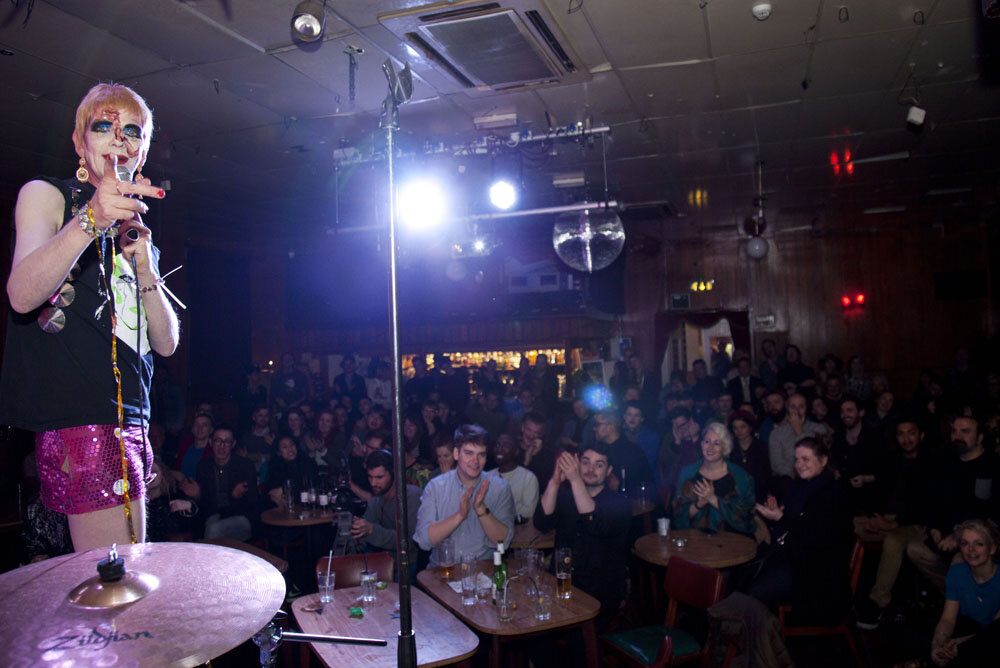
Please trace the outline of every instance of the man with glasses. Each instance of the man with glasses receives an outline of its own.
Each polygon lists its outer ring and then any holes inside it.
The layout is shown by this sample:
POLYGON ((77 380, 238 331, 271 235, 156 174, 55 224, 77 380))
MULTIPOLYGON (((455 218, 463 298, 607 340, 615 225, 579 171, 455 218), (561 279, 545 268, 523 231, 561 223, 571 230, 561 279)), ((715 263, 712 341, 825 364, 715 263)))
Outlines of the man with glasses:
POLYGON ((259 511, 257 476, 252 462, 247 458, 231 454, 236 443, 232 429, 221 425, 212 433, 211 444, 214 456, 199 463, 195 480, 186 480, 179 484, 183 492, 200 503, 202 515, 205 519, 204 537, 208 539, 227 538, 245 541, 252 536, 252 523, 259 511))

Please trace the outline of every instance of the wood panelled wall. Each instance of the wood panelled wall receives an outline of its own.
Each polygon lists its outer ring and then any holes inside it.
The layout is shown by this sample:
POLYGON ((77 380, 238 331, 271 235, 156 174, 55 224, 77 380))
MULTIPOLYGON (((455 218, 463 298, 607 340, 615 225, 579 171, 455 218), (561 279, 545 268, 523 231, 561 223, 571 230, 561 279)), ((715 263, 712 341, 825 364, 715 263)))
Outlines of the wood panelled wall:
MULTIPOLYGON (((691 310, 733 309, 748 310, 756 348, 764 337, 799 345, 807 363, 814 366, 819 357, 830 351, 845 360, 858 351, 864 355, 869 373, 886 373, 897 389, 907 393, 914 387, 921 367, 948 368, 957 344, 981 342, 994 332, 989 297, 943 300, 934 297, 934 272, 990 269, 989 240, 985 226, 899 227, 830 230, 822 236, 785 234, 772 239, 768 256, 760 262, 748 258, 738 237, 670 238, 668 223, 661 225, 662 251, 657 255, 631 259, 628 270, 626 330, 642 350, 652 350, 652 313, 666 306, 670 294, 688 292, 692 279, 715 279, 715 290, 691 295, 691 310), (844 312, 839 302, 842 294, 865 293, 867 302, 863 310, 844 312), (754 318, 773 314, 776 325, 766 330, 756 329, 754 318)), ((657 235, 654 224, 645 224, 644 233, 657 235)))

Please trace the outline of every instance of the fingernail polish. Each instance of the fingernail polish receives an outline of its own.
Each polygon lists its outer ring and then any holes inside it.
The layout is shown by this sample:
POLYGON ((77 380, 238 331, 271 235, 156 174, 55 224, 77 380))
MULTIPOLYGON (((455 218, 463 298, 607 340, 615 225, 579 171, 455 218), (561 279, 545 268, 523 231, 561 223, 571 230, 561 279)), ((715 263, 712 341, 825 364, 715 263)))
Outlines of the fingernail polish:
POLYGON ((163 198, 165 195, 165 191, 162 189, 158 189, 157 192, 158 197, 163 198))

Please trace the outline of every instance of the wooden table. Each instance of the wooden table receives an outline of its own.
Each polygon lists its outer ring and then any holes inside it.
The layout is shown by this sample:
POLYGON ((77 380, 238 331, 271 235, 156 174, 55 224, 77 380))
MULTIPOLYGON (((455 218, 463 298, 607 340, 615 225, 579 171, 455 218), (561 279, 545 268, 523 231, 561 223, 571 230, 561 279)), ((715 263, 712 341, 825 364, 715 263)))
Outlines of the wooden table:
MULTIPOLYGON (((350 618, 347 608, 360 596, 361 587, 335 589, 333 603, 326 606, 323 613, 307 612, 302 608, 318 603, 318 593, 302 597, 293 601, 292 610, 297 624, 305 633, 386 639, 389 644, 385 647, 309 643, 325 666, 383 666, 388 668, 397 666, 397 654, 399 619, 393 616, 398 598, 398 584, 390 583, 387 589, 376 592, 376 601, 365 608, 363 619, 350 618)), ((450 613, 421 590, 413 587, 411 591, 411 609, 419 666, 440 666, 466 660, 473 655, 478 646, 478 637, 450 613)))
POLYGON ((276 568, 279 572, 283 574, 287 571, 288 565, 287 561, 271 553, 261 549, 256 546, 231 538, 218 538, 214 539, 200 539, 196 542, 215 545, 228 548, 242 551, 255 556, 266 561, 276 568))
POLYGON ((515 548, 533 547, 540 549, 550 549, 554 548, 555 538, 555 531, 553 530, 544 534, 534 527, 533 521, 529 520, 527 523, 515 525, 513 538, 510 547, 515 548))
MULTIPOLYGON (((491 668, 502 666, 502 644, 549 632, 568 629, 577 626, 582 626, 588 668, 598 668, 598 649, 594 620, 600 609, 599 601, 573 586, 571 599, 553 599, 550 620, 536 620, 533 602, 519 589, 525 580, 517 580, 510 586, 515 589, 515 600, 517 604, 513 620, 509 622, 499 622, 496 607, 487 601, 468 606, 462 605, 462 596, 441 579, 440 573, 436 568, 419 572, 416 579, 423 589, 452 613, 475 630, 491 637, 489 664, 491 668)), ((554 575, 543 572, 538 577, 539 584, 551 587, 554 593, 556 584, 554 575)), ((492 571, 492 565, 483 560, 480 564, 480 572, 492 571)))
POLYGON ((305 527, 332 523, 333 510, 322 511, 307 509, 296 509, 294 514, 289 514, 285 508, 276 507, 261 512, 261 520, 264 524, 281 527, 305 527))
POLYGON ((696 529, 671 529, 669 538, 663 537, 656 533, 647 534, 637 540, 634 547, 636 555, 641 559, 654 565, 667 566, 671 556, 677 556, 716 569, 732 567, 749 561, 756 555, 757 544, 752 538, 736 533, 726 532, 710 535, 696 529), (672 538, 683 537, 688 541, 684 548, 678 548, 673 544, 672 538))
POLYGON ((277 507, 266 510, 261 513, 261 522, 267 525, 285 528, 305 528, 306 535, 307 560, 311 562, 314 557, 312 547, 312 526, 331 524, 333 519, 333 510, 318 511, 299 507, 291 515, 284 507, 277 507))

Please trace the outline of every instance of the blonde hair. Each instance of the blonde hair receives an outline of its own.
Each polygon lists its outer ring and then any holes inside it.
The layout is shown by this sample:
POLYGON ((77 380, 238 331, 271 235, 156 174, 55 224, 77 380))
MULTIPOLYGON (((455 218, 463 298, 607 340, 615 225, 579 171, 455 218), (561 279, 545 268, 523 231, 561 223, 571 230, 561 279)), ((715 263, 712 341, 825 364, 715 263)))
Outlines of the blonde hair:
POLYGON ((131 88, 122 84, 108 83, 101 83, 92 87, 81 101, 77 108, 75 122, 75 136, 81 140, 85 137, 88 126, 98 108, 109 106, 119 107, 140 117, 143 129, 143 137, 142 152, 148 152, 153 128, 153 118, 152 111, 142 97, 131 88))
POLYGON ((1000 529, 996 523, 989 519, 980 519, 976 518, 967 520, 955 527, 955 533, 961 538, 962 533, 966 531, 972 531, 980 535, 988 545, 988 548, 991 552, 997 548, 1000 543, 1000 529))
POLYGON ((722 443, 723 456, 727 457, 731 454, 733 447, 732 435, 724 425, 718 422, 712 422, 706 426, 702 432, 702 441, 706 437, 709 432, 716 434, 720 439, 722 443))

